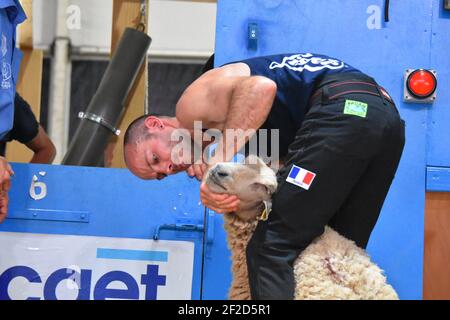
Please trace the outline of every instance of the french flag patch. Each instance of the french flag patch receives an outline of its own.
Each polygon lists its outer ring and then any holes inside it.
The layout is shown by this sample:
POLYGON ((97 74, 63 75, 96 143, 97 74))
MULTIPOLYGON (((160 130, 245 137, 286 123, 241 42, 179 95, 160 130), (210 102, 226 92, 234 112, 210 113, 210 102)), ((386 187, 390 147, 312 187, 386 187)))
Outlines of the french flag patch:
POLYGON ((309 190, 310 187, 316 175, 316 174, 312 172, 302 168, 295 165, 293 165, 287 178, 286 181, 300 187, 304 189, 309 190))

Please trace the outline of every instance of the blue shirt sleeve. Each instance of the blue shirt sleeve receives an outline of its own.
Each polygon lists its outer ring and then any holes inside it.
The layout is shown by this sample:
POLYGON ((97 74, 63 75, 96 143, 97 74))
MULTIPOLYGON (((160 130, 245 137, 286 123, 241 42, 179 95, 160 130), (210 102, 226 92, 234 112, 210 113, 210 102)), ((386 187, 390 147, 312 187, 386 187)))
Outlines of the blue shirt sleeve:
POLYGON ((14 100, 16 89, 16 84, 20 66, 21 56, 21 51, 15 46, 16 26, 25 20, 26 16, 18 0, 0 0, 0 140, 4 138, 11 129, 13 125, 14 113, 14 100))

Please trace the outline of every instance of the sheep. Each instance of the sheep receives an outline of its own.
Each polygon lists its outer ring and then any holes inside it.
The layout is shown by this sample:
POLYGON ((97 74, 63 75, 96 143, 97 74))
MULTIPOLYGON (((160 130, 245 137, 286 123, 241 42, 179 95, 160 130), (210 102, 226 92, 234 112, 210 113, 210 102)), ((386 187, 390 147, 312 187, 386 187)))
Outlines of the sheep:
MULTIPOLYGON (((312 299, 355 299, 370 300, 374 299, 389 300, 397 300, 398 296, 394 289, 387 282, 382 270, 371 261, 367 253, 353 242, 340 235, 327 225, 323 234, 314 240, 299 256, 294 262, 295 290, 295 300, 312 299)), ((239 211, 223 215, 225 229, 227 233, 227 241, 231 254, 233 279, 229 291, 229 299, 236 300, 251 300, 246 261, 246 247, 258 223, 258 218, 263 210, 270 206, 271 195, 276 191, 277 181, 275 172, 264 164, 262 160, 255 156, 248 156, 244 163, 220 163, 209 168, 203 180, 213 192, 237 195, 241 199, 239 211)))

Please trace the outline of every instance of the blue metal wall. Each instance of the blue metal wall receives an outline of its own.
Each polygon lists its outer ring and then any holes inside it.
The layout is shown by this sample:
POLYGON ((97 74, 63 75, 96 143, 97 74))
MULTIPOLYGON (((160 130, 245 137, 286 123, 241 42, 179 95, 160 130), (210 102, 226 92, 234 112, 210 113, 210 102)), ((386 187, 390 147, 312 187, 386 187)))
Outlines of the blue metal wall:
POLYGON ((427 188, 428 191, 443 191, 450 192, 450 180, 448 174, 450 167, 450 149, 448 143, 448 139, 450 136, 450 99, 450 73, 450 56, 447 49, 450 48, 450 11, 443 10, 444 0, 438 0, 439 4, 433 6, 433 19, 430 56, 431 62, 431 67, 437 71, 438 80, 437 99, 435 103, 428 108, 428 129, 427 162, 428 167, 427 188))
MULTIPOLYGON (((203 224, 204 207, 199 203, 199 183, 185 175, 172 176, 162 181, 143 181, 133 176, 126 169, 107 169, 83 167, 13 164, 14 176, 10 193, 9 217, 0 227, 0 231, 36 233, 99 236, 126 238, 152 239, 157 226, 163 224, 185 223, 190 224, 203 224), (29 191, 34 174, 47 185, 47 197, 37 201, 30 198, 29 191), (39 172, 46 172, 43 177, 39 172)), ((195 248, 192 299, 200 299, 203 247, 203 232, 191 231, 192 232, 161 230, 160 239, 190 241, 194 242, 195 248)))
POLYGON ((449 51, 450 45, 450 11, 446 11, 442 9, 444 0, 438 0, 439 5, 435 4, 433 8, 433 15, 430 58, 431 60, 430 66, 437 71, 438 82, 437 99, 435 103, 429 107, 428 124, 428 135, 427 164, 431 166, 450 167, 450 148, 447 142, 450 136, 450 89, 450 55, 449 51))
MULTIPOLYGON (((218 7, 216 42, 216 65, 254 56, 286 52, 310 52, 321 53, 340 58, 372 76, 391 93, 407 126, 406 130, 407 140, 401 164, 368 247, 373 260, 386 270, 387 277, 403 299, 420 299, 422 295, 425 172, 426 164, 427 113, 430 105, 403 103, 403 72, 409 68, 426 68, 435 67, 430 60, 442 67, 448 66, 445 71, 439 68, 440 78, 447 74, 449 61, 437 54, 431 59, 431 46, 443 55, 447 52, 443 43, 438 45, 438 37, 449 37, 445 31, 448 15, 443 13, 438 0, 391 1, 390 12, 390 22, 382 22, 379 28, 372 28, 373 15, 379 12, 383 18, 385 0, 316 0, 312 1, 290 0, 219 0, 218 7), (249 24, 251 29, 257 29, 256 40, 249 41, 249 24)), ((215 216, 215 239, 206 250, 205 271, 203 297, 209 299, 226 297, 227 285, 221 284, 230 280, 229 255, 224 245, 224 234, 221 228, 221 216, 215 216)), ((441 82, 438 100, 444 90, 441 82)), ((442 137, 434 145, 439 148, 442 137)), ((448 119, 450 114, 444 110, 448 119)))

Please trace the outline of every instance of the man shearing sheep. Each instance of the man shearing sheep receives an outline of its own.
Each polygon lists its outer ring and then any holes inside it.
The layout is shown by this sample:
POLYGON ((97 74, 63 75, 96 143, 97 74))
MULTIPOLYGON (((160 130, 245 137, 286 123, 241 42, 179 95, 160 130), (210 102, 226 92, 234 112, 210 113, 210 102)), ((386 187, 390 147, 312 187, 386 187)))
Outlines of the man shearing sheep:
MULTIPOLYGON (((305 53, 294 53, 259 57, 230 63, 204 73, 185 90, 176 107, 176 117, 143 116, 132 123, 126 132, 124 152, 128 168, 137 176, 144 179, 160 179, 183 170, 201 180, 207 166, 203 163, 176 162, 172 157, 172 152, 178 142, 171 140, 171 134, 177 129, 185 129, 194 135, 194 121, 201 121, 203 127, 223 131, 235 129, 279 129, 278 150, 284 164, 277 173, 279 187, 273 197, 272 210, 267 220, 260 222, 247 248, 247 260, 252 299, 292 299, 294 295, 293 261, 314 239, 322 234, 327 224, 362 248, 366 247, 397 169, 404 146, 404 124, 390 95, 370 77, 344 62, 324 55, 305 53)), ((215 194, 203 183, 201 187, 201 199, 204 205, 220 213, 237 211, 239 200, 234 196, 215 194)), ((234 155, 249 140, 229 139, 219 140, 214 154, 207 164, 230 160, 234 155)), ((208 143, 204 142, 201 147, 205 148, 208 143)))

